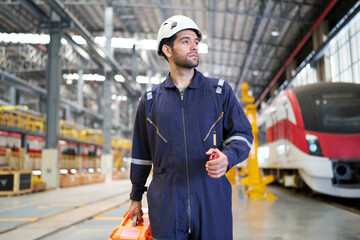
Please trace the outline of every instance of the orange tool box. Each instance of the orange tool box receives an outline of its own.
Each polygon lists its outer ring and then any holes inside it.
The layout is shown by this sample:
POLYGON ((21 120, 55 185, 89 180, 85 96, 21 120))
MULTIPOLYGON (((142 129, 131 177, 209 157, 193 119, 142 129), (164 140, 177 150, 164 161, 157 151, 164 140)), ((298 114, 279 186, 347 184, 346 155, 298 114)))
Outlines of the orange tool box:
POLYGON ((119 226, 120 227, 116 228, 110 236, 110 240, 135 240, 133 239, 142 240, 151 240, 151 231, 149 219, 147 211, 143 209, 144 214, 143 215, 143 222, 139 223, 136 224, 136 220, 135 222, 128 216, 128 212, 125 213, 124 218, 122 222, 119 226))

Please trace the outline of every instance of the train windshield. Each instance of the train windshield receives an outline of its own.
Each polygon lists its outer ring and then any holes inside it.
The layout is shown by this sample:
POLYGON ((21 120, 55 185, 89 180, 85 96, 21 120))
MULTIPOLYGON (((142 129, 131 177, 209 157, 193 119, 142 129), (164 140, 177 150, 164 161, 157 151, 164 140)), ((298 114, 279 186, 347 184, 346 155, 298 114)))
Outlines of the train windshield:
POLYGON ((302 107, 305 129, 313 131, 332 133, 360 133, 360 91, 342 91, 339 88, 337 92, 332 91, 330 92, 308 94, 309 98, 298 101, 302 107))

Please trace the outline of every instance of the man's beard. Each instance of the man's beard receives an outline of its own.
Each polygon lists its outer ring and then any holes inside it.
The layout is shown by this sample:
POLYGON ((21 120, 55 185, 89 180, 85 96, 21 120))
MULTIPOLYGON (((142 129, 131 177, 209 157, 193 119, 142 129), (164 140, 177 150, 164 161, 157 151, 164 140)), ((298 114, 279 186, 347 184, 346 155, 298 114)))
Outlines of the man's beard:
POLYGON ((183 57, 179 56, 175 51, 173 54, 173 59, 175 64, 180 67, 185 68, 194 68, 198 66, 199 64, 199 57, 198 57, 196 62, 192 61, 186 58, 189 55, 194 53, 190 53, 187 55, 183 57))

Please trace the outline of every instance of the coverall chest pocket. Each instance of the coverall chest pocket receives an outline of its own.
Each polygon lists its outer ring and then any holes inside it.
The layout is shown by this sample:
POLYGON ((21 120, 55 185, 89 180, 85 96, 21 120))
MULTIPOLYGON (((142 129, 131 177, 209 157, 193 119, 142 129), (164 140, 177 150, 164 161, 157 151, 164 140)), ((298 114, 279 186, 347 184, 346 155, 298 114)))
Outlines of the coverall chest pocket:
MULTIPOLYGON (((218 117, 213 123, 209 129, 206 136, 204 137, 203 142, 205 142, 209 137, 209 136, 213 130, 215 130, 217 125, 220 125, 222 118, 223 120, 224 112, 221 112, 221 113, 218 117)), ((221 132, 217 133, 220 134, 220 133, 221 132)))
POLYGON ((160 139, 162 139, 166 144, 167 142, 167 141, 161 133, 159 128, 158 127, 150 118, 151 117, 147 117, 147 119, 146 119, 150 126, 150 130, 151 128, 155 128, 153 129, 155 130, 158 137, 160 137, 160 139))

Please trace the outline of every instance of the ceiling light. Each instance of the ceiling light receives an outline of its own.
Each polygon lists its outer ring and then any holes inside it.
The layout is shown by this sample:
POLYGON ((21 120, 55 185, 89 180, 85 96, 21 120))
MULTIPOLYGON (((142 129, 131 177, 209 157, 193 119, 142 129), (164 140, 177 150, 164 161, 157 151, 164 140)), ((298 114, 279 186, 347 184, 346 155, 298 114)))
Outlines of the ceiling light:
POLYGON ((162 80, 158 77, 151 77, 150 82, 153 84, 159 84, 161 81, 162 80))
MULTIPOLYGON (((10 33, 0 33, 0 42, 9 43, 32 44, 49 44, 50 40, 50 34, 44 34, 10 33)), ((147 39, 139 40, 132 38, 119 38, 113 37, 110 45, 114 48, 132 49, 135 44, 137 50, 157 50, 156 44, 156 40, 151 39, 147 39)), ((82 45, 86 45, 86 40, 81 36, 77 35, 73 35, 72 38, 77 44, 82 45)), ((199 43, 198 47, 199 49, 199 53, 208 53, 208 45, 204 43, 199 43)), ((104 37, 95 37, 95 43, 103 47, 105 46, 106 38, 104 37)), ((60 42, 64 45, 68 43, 63 37, 60 42)))
POLYGON ((276 37, 280 35, 280 33, 277 27, 275 29, 271 31, 271 35, 274 37, 276 37))
POLYGON ((136 82, 140 83, 141 84, 145 84, 149 83, 150 80, 149 77, 143 76, 137 76, 136 78, 136 82))
MULTIPOLYGON (((135 44, 137 50, 157 50, 156 42, 158 42, 156 40, 152 39, 146 39, 140 40, 133 38, 123 38, 113 37, 111 43, 111 47, 113 48, 132 49, 135 44)), ((95 36, 95 43, 100 46, 104 47, 105 46, 106 38, 101 36, 97 36, 96 38, 95 36)), ((198 47, 199 49, 199 53, 208 53, 208 45, 204 43, 199 43, 198 47)))
MULTIPOLYGON (((97 74, 83 74, 82 77, 83 80, 86 81, 105 81, 105 76, 97 74)), ((79 75, 76 73, 71 73, 69 74, 63 74, 63 77, 64 79, 79 80, 79 75)))
POLYGON ((125 78, 121 75, 115 75, 114 77, 115 81, 120 82, 125 82, 125 78))
POLYGON ((127 101, 127 96, 117 96, 116 100, 117 99, 119 101, 127 101))
POLYGON ((75 35, 73 36, 72 37, 72 41, 73 39, 75 43, 76 42, 78 45, 82 45, 86 44, 86 40, 81 36, 79 35, 75 35))
POLYGON ((105 81, 105 76, 97 74, 97 73, 93 74, 83 74, 83 77, 82 75, 83 80, 88 81, 105 81))
POLYGON ((199 43, 198 47, 199 49, 199 53, 208 53, 208 45, 204 43, 199 43))
POLYGON ((20 33, 0 33, 0 42, 11 43, 30 44, 48 44, 50 41, 50 36, 47 34, 40 34, 20 33))
POLYGON ((73 82, 73 80, 71 79, 66 79, 66 83, 67 85, 71 85, 73 82))
POLYGON ((259 71, 253 71, 253 73, 252 73, 254 76, 258 76, 259 75, 259 71))

